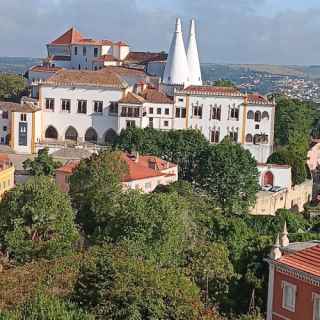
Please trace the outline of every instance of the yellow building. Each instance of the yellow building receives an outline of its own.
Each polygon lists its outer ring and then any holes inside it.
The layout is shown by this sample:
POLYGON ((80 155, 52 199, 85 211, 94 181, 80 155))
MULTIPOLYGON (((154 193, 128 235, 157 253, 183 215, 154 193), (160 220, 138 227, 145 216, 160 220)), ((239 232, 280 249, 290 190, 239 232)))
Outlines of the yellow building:
POLYGON ((14 187, 14 175, 15 169, 13 165, 9 159, 7 155, 1 155, 0 153, 0 199, 1 199, 4 193, 14 187))

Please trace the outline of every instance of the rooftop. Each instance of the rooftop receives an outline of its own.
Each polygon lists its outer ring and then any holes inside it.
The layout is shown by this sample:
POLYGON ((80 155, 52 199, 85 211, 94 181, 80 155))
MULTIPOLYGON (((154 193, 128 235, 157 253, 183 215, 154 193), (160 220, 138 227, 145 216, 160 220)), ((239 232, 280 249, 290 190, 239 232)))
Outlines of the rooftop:
POLYGON ((320 277, 320 243, 312 246, 308 248, 286 255, 282 256, 277 262, 278 263, 291 267, 300 271, 308 273, 315 276, 320 277))
POLYGON ((244 97, 244 93, 243 95, 238 88, 234 87, 228 87, 208 86, 204 86, 206 85, 200 86, 192 85, 180 91, 180 92, 184 93, 195 94, 209 95, 222 96, 233 96, 244 97))
POLYGON ((145 63, 155 61, 166 61, 168 56, 166 53, 162 52, 155 53, 153 52, 130 52, 124 60, 129 63, 145 63))
POLYGON ((36 65, 38 66, 34 66, 29 69, 29 71, 38 72, 43 72, 54 73, 62 69, 61 67, 56 67, 46 66, 36 65))
POLYGON ((36 106, 32 103, 27 102, 23 103, 17 103, 4 101, 0 101, 0 110, 4 111, 21 112, 32 112, 41 110, 42 109, 37 106, 36 106))
POLYGON ((251 104, 252 104, 271 105, 272 107, 273 103, 269 101, 266 97, 257 93, 254 94, 248 94, 248 103, 251 104))

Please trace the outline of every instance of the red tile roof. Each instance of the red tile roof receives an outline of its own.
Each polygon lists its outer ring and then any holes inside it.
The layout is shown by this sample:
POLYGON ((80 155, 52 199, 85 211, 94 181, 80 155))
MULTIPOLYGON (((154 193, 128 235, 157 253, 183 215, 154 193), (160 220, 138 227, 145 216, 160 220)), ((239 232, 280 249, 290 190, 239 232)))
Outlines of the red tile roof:
POLYGON ((145 102, 144 98, 132 92, 128 92, 125 97, 119 100, 119 103, 128 104, 143 104, 145 102))
POLYGON ((142 77, 144 78, 148 76, 146 74, 143 69, 142 71, 141 69, 126 67, 122 66, 108 66, 98 71, 102 73, 106 71, 111 71, 116 73, 121 76, 138 77, 142 77))
POLYGON ((154 61, 166 61, 168 55, 165 53, 161 52, 157 53, 151 52, 130 52, 124 60, 127 62, 132 63, 144 63, 154 61))
POLYGON ((82 34, 73 27, 72 27, 61 36, 55 40, 50 43, 52 45, 69 45, 73 44, 86 45, 112 45, 112 41, 108 40, 97 40, 89 38, 84 38, 82 34))
POLYGON ((73 27, 71 28, 58 38, 50 43, 53 45, 66 45, 75 43, 80 41, 85 38, 83 38, 82 34, 73 27))
POLYGON ((80 160, 71 160, 56 170, 56 172, 63 173, 72 174, 78 166, 80 162, 80 160))
POLYGON ((107 55, 103 55, 97 58, 96 60, 99 61, 120 61, 114 57, 114 56, 110 54, 105 54, 107 55))
POLYGON ((276 262, 296 269, 313 275, 319 277, 320 277, 320 245, 315 245, 315 246, 290 254, 284 256, 276 262))
POLYGON ((144 90, 141 95, 145 100, 152 103, 167 104, 172 104, 173 102, 173 100, 169 98, 166 94, 160 91, 153 88, 148 88, 144 90))
POLYGON ((237 88, 233 87, 228 87, 208 86, 196 86, 192 85, 182 90, 182 92, 187 93, 204 94, 208 95, 229 96, 243 96, 243 94, 237 88))
POLYGON ((37 65, 39 66, 34 66, 29 69, 29 71, 38 72, 50 72, 54 73, 62 69, 61 67, 53 67, 45 66, 37 65))
POLYGON ((268 100, 267 98, 261 95, 256 93, 257 94, 248 94, 248 102, 252 104, 260 104, 269 105, 273 105, 273 103, 269 101, 268 100))

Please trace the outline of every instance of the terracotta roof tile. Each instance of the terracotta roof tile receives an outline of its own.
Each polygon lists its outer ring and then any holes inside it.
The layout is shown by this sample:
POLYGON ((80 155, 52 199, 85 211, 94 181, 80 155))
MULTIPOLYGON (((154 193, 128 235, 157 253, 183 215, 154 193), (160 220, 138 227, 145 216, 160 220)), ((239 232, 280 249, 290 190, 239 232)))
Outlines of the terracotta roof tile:
POLYGON ((153 88, 148 88, 144 90, 141 95, 145 100, 152 103, 167 104, 172 104, 173 102, 173 100, 169 98, 166 94, 160 91, 153 88))
POLYGON ((34 66, 29 69, 29 71, 38 72, 50 72, 54 73, 62 69, 61 67, 55 67, 45 66, 37 65, 39 66, 34 66))
POLYGON ((38 111, 42 109, 38 107, 31 103, 17 103, 2 101, 0 101, 0 110, 4 111, 21 112, 29 112, 38 111))
POLYGON ((99 72, 104 73, 102 72, 110 71, 114 72, 121 76, 128 76, 143 77, 147 77, 147 74, 144 72, 145 71, 140 69, 127 67, 121 66, 108 66, 98 71, 99 72))
POLYGON ((311 274, 315 276, 320 277, 320 245, 315 245, 315 246, 296 252, 292 254, 286 255, 279 259, 277 262, 304 272, 311 274))
POLYGON ((78 166, 80 162, 80 160, 70 160, 65 164, 57 169, 56 172, 71 174, 75 171, 78 166))
POLYGON ((161 52, 157 53, 151 52, 130 52, 124 60, 127 62, 136 63, 144 63, 154 61, 166 61, 168 55, 165 53, 161 52))
POLYGON ((228 87, 208 86, 190 86, 181 91, 187 93, 204 94, 208 95, 227 96, 237 96, 241 97, 244 96, 237 88, 233 87, 228 87))
POLYGON ((130 104, 143 104, 145 101, 146 100, 142 97, 132 92, 128 92, 125 97, 119 100, 119 103, 130 104))
POLYGON ((64 45, 71 44, 77 42, 78 42, 83 39, 83 38, 82 34, 73 27, 71 28, 58 38, 50 43, 53 45, 64 45))
POLYGON ((45 81, 46 84, 64 85, 71 86, 75 85, 96 86, 110 87, 123 88, 127 88, 127 83, 123 80, 122 80, 120 76, 114 72, 109 71, 102 69, 104 72, 97 71, 81 70, 65 70, 63 69, 52 76, 45 81))
POLYGON ((257 93, 255 94, 248 94, 248 102, 252 104, 258 104, 269 105, 273 105, 273 103, 269 101, 268 100, 267 98, 257 93))

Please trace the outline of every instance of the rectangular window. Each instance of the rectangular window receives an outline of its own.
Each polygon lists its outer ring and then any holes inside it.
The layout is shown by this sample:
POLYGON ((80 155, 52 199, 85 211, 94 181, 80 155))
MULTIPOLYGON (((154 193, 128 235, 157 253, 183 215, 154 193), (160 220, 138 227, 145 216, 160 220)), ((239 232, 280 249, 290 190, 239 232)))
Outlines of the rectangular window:
POLYGON ((320 295, 318 294, 313 294, 313 320, 320 320, 320 295))
POLYGON ((238 132, 237 131, 233 131, 231 132, 230 133, 230 137, 231 141, 232 141, 237 143, 238 141, 238 132))
POLYGON ((139 117, 139 108, 134 108, 134 117, 137 118, 139 117))
POLYGON ((61 110, 66 112, 70 112, 71 110, 71 100, 67 99, 62 99, 61 102, 61 110))
POLYGON ((49 110, 54 111, 54 99, 52 98, 46 98, 46 109, 49 110))
POLYGON ((212 130, 211 133, 211 143, 219 143, 220 139, 220 131, 216 129, 217 130, 212 130))
POLYGON ((202 116, 202 106, 194 106, 193 109, 193 113, 194 117, 200 118, 201 120, 202 116))
POLYGON ((94 57, 97 57, 98 55, 98 48, 94 48, 94 57))
POLYGON ((169 121, 164 121, 164 126, 167 127, 169 126, 169 121))
POLYGON ((181 108, 181 118, 186 118, 186 108, 181 108))
POLYGON ((118 103, 116 102, 111 102, 109 108, 109 114, 116 115, 114 114, 118 114, 118 103))
POLYGON ((169 115, 170 111, 169 108, 165 108, 165 115, 169 115))
POLYGON ((87 101, 85 100, 78 100, 78 113, 86 114, 87 112, 87 101))
POLYGON ((151 106, 149 109, 149 114, 153 114, 153 108, 151 106))
POLYGON ((186 108, 176 108, 176 118, 186 118, 186 108))
POLYGON ((221 107, 219 107, 215 105, 212 109, 212 114, 211 118, 217 120, 221 120, 221 107))
POLYGON ((20 116, 20 121, 22 121, 26 122, 27 120, 27 115, 24 113, 23 112, 20 116))
POLYGON ((8 119, 8 111, 3 111, 2 115, 2 119, 8 119))
POLYGON ((179 103, 180 102, 183 102, 185 100, 182 98, 178 98, 179 103))
POLYGON ((7 126, 3 126, 3 131, 6 132, 7 130, 7 126))
POLYGON ((287 310, 293 312, 295 312, 296 291, 296 286, 285 281, 283 281, 282 284, 283 293, 282 302, 282 307, 287 310))
POLYGON ((85 46, 83 48, 83 56, 86 56, 87 50, 85 46))
POLYGON ((129 120, 127 120, 126 123, 126 127, 129 128, 135 128, 135 121, 129 120))
POLYGON ((157 108, 157 114, 160 115, 161 115, 161 108, 157 108))
POLYGON ((94 101, 94 112, 97 113, 102 113, 103 111, 103 101, 94 101))
POLYGON ((78 55, 78 47, 74 47, 74 55, 78 55))
POLYGON ((239 109, 235 107, 232 107, 230 115, 231 118, 234 119, 239 120, 239 109))
POLYGON ((153 118, 149 118, 149 127, 152 128, 153 128, 153 118))
POLYGON ((19 124, 19 142, 18 140, 19 146, 27 146, 27 123, 21 122, 19 124))

